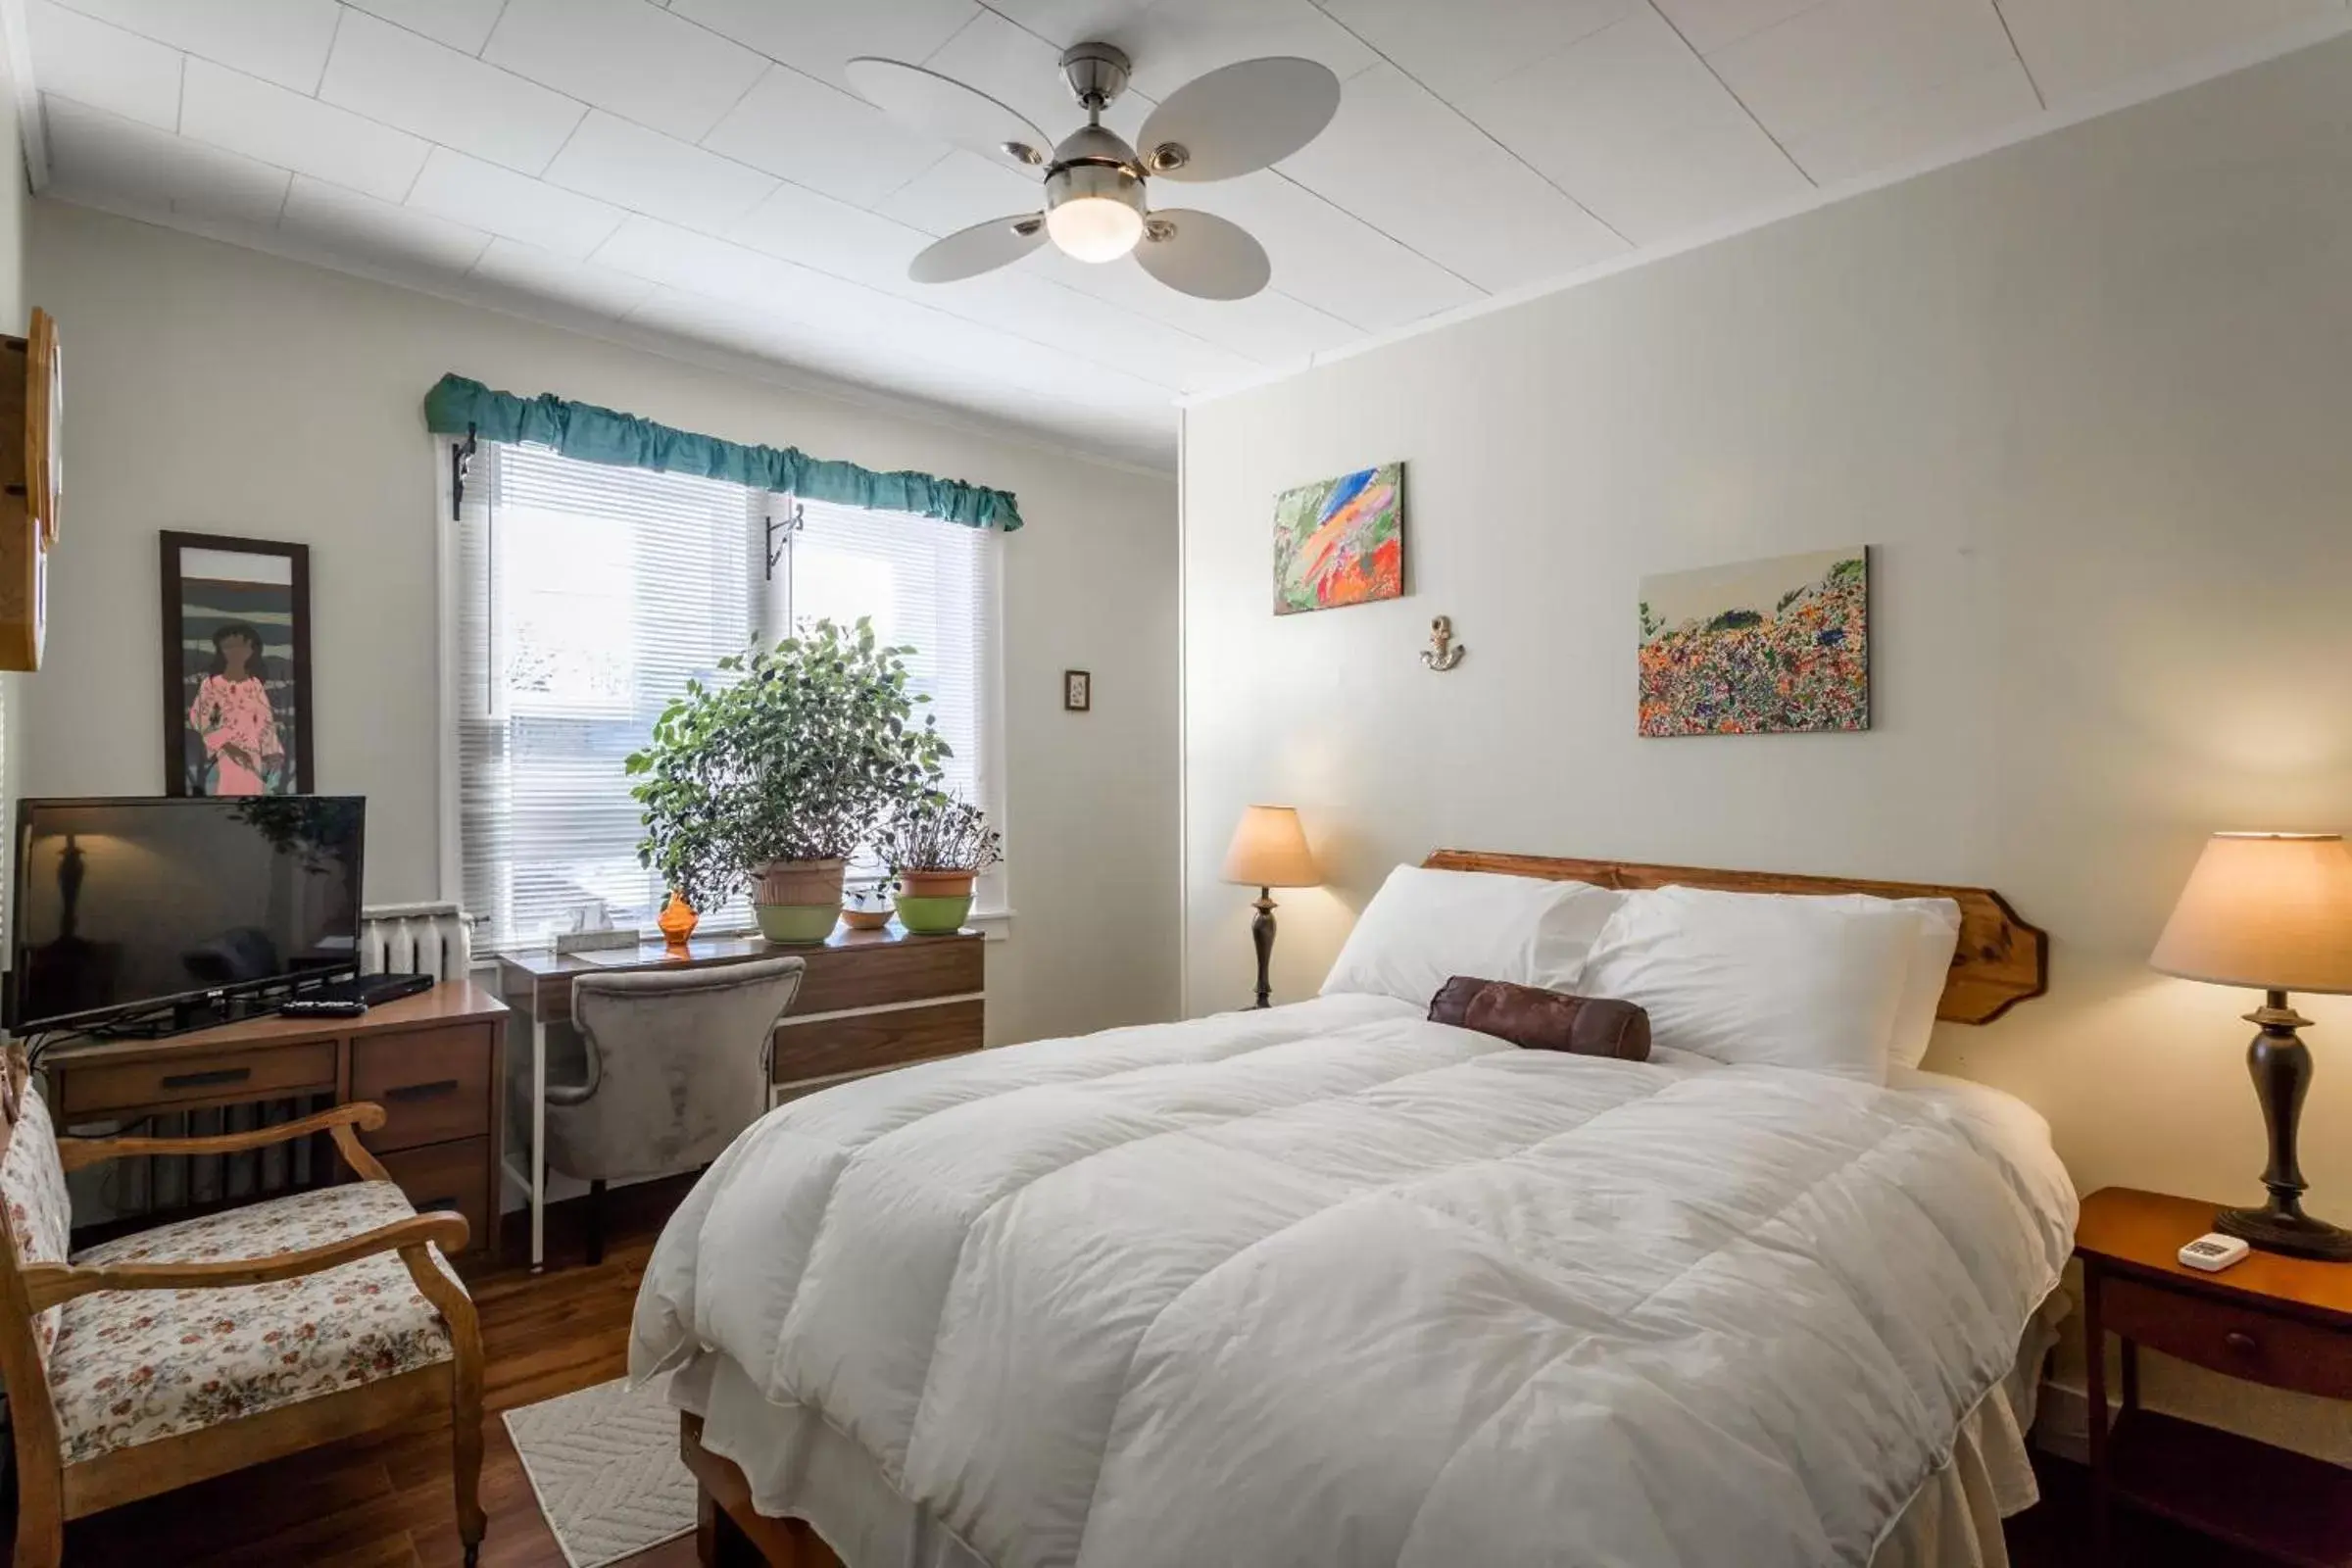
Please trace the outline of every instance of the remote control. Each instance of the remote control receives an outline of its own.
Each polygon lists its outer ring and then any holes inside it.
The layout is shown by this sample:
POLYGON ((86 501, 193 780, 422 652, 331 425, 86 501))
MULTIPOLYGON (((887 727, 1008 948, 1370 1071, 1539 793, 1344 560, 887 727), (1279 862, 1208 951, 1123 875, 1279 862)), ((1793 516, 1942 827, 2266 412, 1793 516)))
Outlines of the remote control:
POLYGON ((2205 1272, 2219 1272, 2242 1260, 2251 1250, 2244 1240, 2216 1233, 2209 1233, 2181 1247, 2178 1252, 2179 1261, 2185 1266, 2205 1272))

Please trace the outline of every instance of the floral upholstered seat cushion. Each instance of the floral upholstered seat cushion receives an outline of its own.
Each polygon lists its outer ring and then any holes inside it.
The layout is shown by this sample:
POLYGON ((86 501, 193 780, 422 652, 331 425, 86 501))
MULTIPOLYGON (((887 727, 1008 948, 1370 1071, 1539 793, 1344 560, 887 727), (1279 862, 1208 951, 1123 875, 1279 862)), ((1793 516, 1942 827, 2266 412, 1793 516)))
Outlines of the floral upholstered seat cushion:
MULTIPOLYGON (((5 1158, 0 1160, 0 1192, 5 1198, 8 1220, 20 1261, 24 1264, 65 1262, 71 1226, 70 1202, 55 1131, 36 1080, 27 1080, 24 1087, 18 1119, 12 1128, 5 1158)), ((35 1318, 35 1339, 44 1355, 50 1352, 58 1334, 62 1308, 51 1308, 35 1318)))
MULTIPOLYGON (((66 1464, 353 1388, 453 1357, 450 1334, 396 1253, 386 1252, 319 1273, 269 1285, 222 1289, 102 1292, 67 1302, 50 1360, 50 1379, 66 1464)), ((262 1258, 326 1244, 410 1217, 416 1210, 390 1182, 359 1182, 297 1194, 143 1232, 74 1254, 75 1266, 262 1258)), ((456 1278, 435 1249, 435 1262, 456 1278)))

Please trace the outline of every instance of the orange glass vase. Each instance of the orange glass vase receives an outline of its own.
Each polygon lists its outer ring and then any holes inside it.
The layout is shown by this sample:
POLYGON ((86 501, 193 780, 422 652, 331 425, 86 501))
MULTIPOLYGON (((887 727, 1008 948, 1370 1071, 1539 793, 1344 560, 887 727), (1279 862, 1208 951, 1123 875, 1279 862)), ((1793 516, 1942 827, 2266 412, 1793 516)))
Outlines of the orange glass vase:
POLYGON ((670 948, 685 948, 699 921, 699 915, 682 895, 672 891, 668 896, 656 923, 670 948))

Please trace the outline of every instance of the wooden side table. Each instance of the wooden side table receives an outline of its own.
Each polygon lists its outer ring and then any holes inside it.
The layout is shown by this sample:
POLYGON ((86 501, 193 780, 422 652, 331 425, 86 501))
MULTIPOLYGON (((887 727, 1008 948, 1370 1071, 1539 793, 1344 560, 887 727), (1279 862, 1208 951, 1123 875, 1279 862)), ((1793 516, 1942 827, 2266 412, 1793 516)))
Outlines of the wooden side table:
POLYGON ((2212 1229, 2215 1203, 2113 1187, 2090 1195, 2082 1203, 2075 1250, 2083 1266, 2089 1446, 2096 1550, 2105 1562, 2112 1504, 2118 1498, 2240 1548, 2304 1568, 2352 1568, 2352 1470, 2140 1407, 2137 1349, 2144 1346, 2224 1375, 2324 1397, 2352 1400, 2352 1264, 2317 1262, 2258 1251, 2219 1275, 2192 1270, 2178 1262, 2179 1247, 2212 1229), (2109 1430, 2104 1345, 2108 1333, 2122 1340, 2121 1409, 2109 1430))

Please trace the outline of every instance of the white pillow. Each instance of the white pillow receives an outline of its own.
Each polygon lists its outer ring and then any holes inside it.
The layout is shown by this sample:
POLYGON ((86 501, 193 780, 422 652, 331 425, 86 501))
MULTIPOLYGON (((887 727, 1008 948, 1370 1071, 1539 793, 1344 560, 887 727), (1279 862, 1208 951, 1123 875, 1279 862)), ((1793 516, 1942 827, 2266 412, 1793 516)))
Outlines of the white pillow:
POLYGON ((1325 995, 1347 992, 1384 994, 1425 1008, 1446 980, 1458 974, 1571 992, 1577 988, 1587 953, 1623 895, 1579 882, 1398 865, 1359 917, 1321 989, 1325 995))
POLYGON ((1881 900, 1873 907, 1848 907, 1839 899, 1731 893, 1677 886, 1626 894, 1588 956, 1579 990, 1586 996, 1633 1001, 1649 1012, 1654 1048, 1692 1052, 1728 1062, 1798 1067, 1884 1083, 1889 1039, 1917 941, 1919 916, 1881 900))
POLYGON ((1868 894, 1825 895, 1822 901, 1850 908, 1890 907, 1911 913, 1917 930, 1889 1038, 1888 1059, 1891 1066, 1916 1068, 1929 1049, 1940 996, 1947 981, 1957 946, 1962 917, 1958 904, 1947 898, 1886 900, 1868 894))

